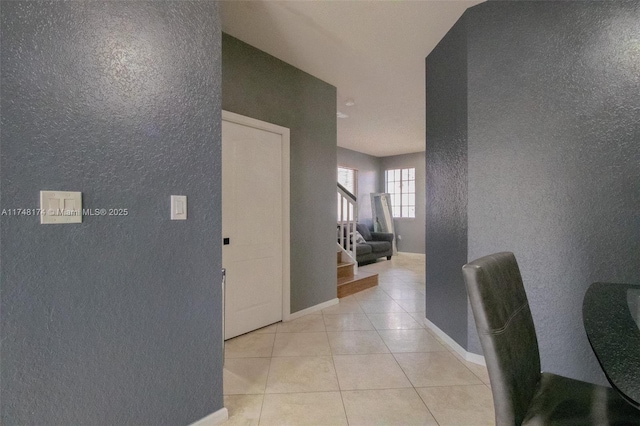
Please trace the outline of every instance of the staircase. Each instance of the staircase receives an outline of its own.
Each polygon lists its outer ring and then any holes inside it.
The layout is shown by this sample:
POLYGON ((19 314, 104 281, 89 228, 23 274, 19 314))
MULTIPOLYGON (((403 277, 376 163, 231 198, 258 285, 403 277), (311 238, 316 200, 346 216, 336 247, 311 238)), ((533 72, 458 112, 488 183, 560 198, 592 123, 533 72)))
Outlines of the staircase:
POLYGON ((356 293, 361 291, 378 285, 378 274, 372 273, 366 273, 361 270, 356 273, 354 270, 355 263, 343 262, 342 255, 342 251, 338 251, 337 256, 337 295, 339 299, 356 293))
POLYGON ((338 298, 342 298, 354 294, 358 292, 378 285, 378 274, 367 273, 359 271, 356 260, 356 245, 352 238, 356 231, 357 218, 358 213, 356 197, 339 183, 337 184, 338 216, 338 233, 337 256, 337 292, 338 298))

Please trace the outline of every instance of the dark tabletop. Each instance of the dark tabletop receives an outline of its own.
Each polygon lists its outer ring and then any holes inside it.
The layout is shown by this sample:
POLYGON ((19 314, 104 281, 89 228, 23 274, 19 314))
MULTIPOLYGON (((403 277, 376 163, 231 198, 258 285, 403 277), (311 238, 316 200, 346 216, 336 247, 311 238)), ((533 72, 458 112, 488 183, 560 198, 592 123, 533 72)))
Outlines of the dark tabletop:
POLYGON ((640 285, 604 283, 594 283, 588 288, 583 301, 583 320, 588 338, 595 354, 612 386, 629 402, 633 405, 640 408, 640 329, 631 312, 630 303, 639 303, 635 300, 631 300, 630 292, 640 291, 640 285))

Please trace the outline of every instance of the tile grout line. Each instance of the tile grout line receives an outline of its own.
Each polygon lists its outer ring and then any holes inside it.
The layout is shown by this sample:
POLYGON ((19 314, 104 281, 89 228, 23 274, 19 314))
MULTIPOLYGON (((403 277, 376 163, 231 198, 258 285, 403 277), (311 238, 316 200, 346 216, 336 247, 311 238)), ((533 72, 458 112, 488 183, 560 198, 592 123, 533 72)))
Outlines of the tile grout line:
POLYGON ((349 424, 349 419, 344 401, 343 392, 337 372, 337 367, 336 369, 334 354, 332 353, 331 357, 334 368, 334 369, 336 376, 336 380, 338 384, 338 389, 340 396, 344 413, 347 424, 348 426, 349 424))
MULTIPOLYGON (((334 354, 328 335, 326 319, 326 315, 334 315, 341 316, 345 315, 364 314, 362 318, 366 319, 373 330, 345 330, 341 329, 333 331, 338 333, 374 331, 385 347, 389 352, 407 380, 410 386, 405 388, 359 389, 364 391, 373 390, 413 389, 426 409, 436 424, 440 424, 433 414, 423 398, 417 391, 416 387, 408 377, 406 372, 399 363, 396 356, 407 353, 424 353, 423 351, 413 352, 401 352, 395 353, 391 351, 388 344, 383 338, 381 333, 388 330, 405 330, 404 328, 394 329, 382 329, 376 328, 371 319, 370 315, 408 314, 418 325, 423 325, 418 321, 402 306, 396 301, 402 298, 396 299, 389 294, 394 290, 389 290, 379 287, 380 292, 401 308, 401 312, 379 312, 369 313, 364 311, 363 307, 363 303, 372 302, 385 302, 388 300, 382 299, 370 299, 362 301, 355 297, 349 300, 357 302, 354 305, 359 308, 360 312, 338 312, 328 313, 323 310, 318 313, 322 315, 322 323, 325 330, 305 330, 293 331, 289 333, 310 333, 318 331, 324 333, 328 345, 343 408, 344 415, 349 425, 349 418, 346 409, 343 392, 351 390, 347 389, 342 390, 336 367, 335 356, 340 354, 334 354)), ((269 359, 269 366, 267 374, 267 378, 262 395, 262 402, 258 419, 258 424, 263 424, 264 419, 262 418, 266 396, 268 395, 266 391, 271 373, 271 367, 274 359, 279 357, 274 357, 275 349, 275 344, 278 334, 287 334, 287 332, 280 331, 278 327, 274 333, 273 343, 269 357, 240 357, 246 359, 248 358, 269 359)), ((417 291, 414 284, 423 285, 425 284, 413 282, 408 283, 401 278, 395 276, 391 279, 395 282, 389 284, 403 284, 412 285, 411 288, 417 291)), ((476 378, 491 391, 490 386, 485 383, 476 373, 464 364, 460 359, 456 358, 476 378)), ((328 391, 276 392, 272 394, 315 393, 327 393, 336 391, 326 390, 328 391)), ((323 355, 314 354, 312 355, 292 355, 280 358, 295 357, 323 357, 323 355)), ((430 337, 436 337, 425 327, 422 326, 417 329, 410 330, 426 330, 430 337)), ((451 348, 445 343, 438 342, 451 353, 451 348)), ((342 354, 345 355, 380 355, 375 353, 357 354, 342 354)), ((437 386, 423 386, 427 388, 439 387, 437 386)), ((469 386, 467 385, 456 385, 459 386, 469 386)), ((400 296, 405 296, 402 292, 400 296)))
MULTIPOLYGON (((392 354, 394 358, 394 359, 409 382, 412 386, 414 391, 418 396, 425 407, 437 425, 439 426, 440 424, 436 418, 436 417, 431 411, 428 405, 417 390, 415 386, 408 377, 405 370, 402 367, 399 363, 392 351, 392 354)), ((416 321, 415 320, 412 315, 409 314, 414 321, 416 321)), ((424 330, 424 327, 421 327, 422 330, 424 330)), ((420 325, 422 324, 417 323, 420 325)))
MULTIPOLYGON (((435 422, 439 425, 439 423, 427 404, 417 391, 415 386, 407 376, 407 378, 412 385, 414 390, 431 416, 435 422)), ((411 289, 414 290, 413 282, 408 282, 402 278, 399 278, 404 284, 411 285, 411 289)), ((399 364, 394 353, 394 358, 398 364, 406 377, 406 371, 399 364)), ((383 289, 383 290, 387 294, 395 301, 400 300, 395 298, 388 292, 383 289)), ((415 320, 414 316, 403 307, 405 306, 400 305, 408 313, 411 318, 415 320)), ((420 327, 421 330, 424 330, 424 327, 420 327)), ((402 299, 402 294, 399 298, 402 299)), ((422 298, 417 298, 418 301, 422 298)), ((422 325, 419 323, 418 321, 418 325, 422 325)))
POLYGON ((262 415, 267 394, 266 390, 269 382, 269 377, 271 372, 271 368, 273 361, 273 354, 275 347, 275 343, 277 335, 277 331, 279 326, 282 322, 280 322, 276 328, 274 335, 273 346, 272 344, 271 353, 267 375, 267 379, 265 383, 265 387, 262 396, 262 401, 260 409, 260 413, 258 419, 258 426, 259 426, 262 421, 262 415))
POLYGON ((465 363, 460 360, 457 356, 453 355, 454 358, 470 372, 482 383, 480 384, 486 385, 482 379, 466 365, 465 364, 465 363))
MULTIPOLYGON (((405 371, 399 363, 393 352, 392 352, 387 343, 380 334, 380 330, 374 326, 374 328, 379 337, 387 348, 393 359, 402 372, 404 376, 407 380, 414 392, 418 397, 427 411, 436 423, 439 426, 439 423, 434 415, 431 411, 426 403, 422 397, 421 397, 412 381, 410 380, 405 371)), ((390 297, 391 297, 383 288, 382 291, 390 297)), ((365 313, 370 322, 371 320, 366 312, 365 313)), ((395 301, 392 297, 391 299, 395 301)), ((401 307, 403 310, 405 309, 401 307)))

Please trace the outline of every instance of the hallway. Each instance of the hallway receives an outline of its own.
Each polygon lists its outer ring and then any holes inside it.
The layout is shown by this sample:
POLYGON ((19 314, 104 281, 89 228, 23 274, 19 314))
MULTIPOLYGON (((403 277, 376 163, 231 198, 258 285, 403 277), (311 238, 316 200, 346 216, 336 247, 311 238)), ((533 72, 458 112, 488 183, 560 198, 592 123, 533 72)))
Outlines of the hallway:
POLYGON ((443 342, 424 327, 424 255, 401 253, 390 261, 382 260, 374 264, 363 266, 360 270, 379 273, 379 286, 342 299, 339 304, 286 323, 278 323, 236 338, 226 342, 224 380, 225 407, 230 411, 228 425, 307 425, 311 424, 328 425, 415 424, 438 425, 469 425, 494 424, 493 404, 485 367, 464 361, 443 342))

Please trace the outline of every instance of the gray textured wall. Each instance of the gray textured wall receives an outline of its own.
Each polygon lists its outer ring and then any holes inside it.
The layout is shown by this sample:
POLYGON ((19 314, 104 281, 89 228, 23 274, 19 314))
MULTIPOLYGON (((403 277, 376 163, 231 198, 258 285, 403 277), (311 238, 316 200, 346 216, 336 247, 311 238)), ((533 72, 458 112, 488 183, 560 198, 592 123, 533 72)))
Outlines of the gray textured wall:
POLYGON ((336 88, 228 35, 222 34, 222 73, 223 109, 289 128, 291 144, 290 174, 291 186, 291 311, 295 312, 329 300, 336 297, 336 264, 335 249, 337 160, 336 147, 336 88))
POLYGON ((370 194, 381 192, 380 185, 379 187, 381 168, 381 159, 377 157, 344 148, 338 147, 337 152, 337 165, 353 168, 358 170, 358 194, 356 194, 358 199, 359 222, 367 225, 372 229, 373 223, 372 219, 371 200, 370 194))
MULTIPOLYGON (((581 318, 581 304, 586 289, 593 281, 640 282, 640 67, 640 2, 544 2, 484 3, 467 13, 468 32, 469 259, 500 250, 512 250, 519 260, 538 335, 543 369, 586 380, 605 383, 587 340, 581 318)), ((480 347, 473 338, 468 349, 476 352, 480 347)))
POLYGON ((38 208, 40 189, 83 191, 84 208, 129 208, 128 217, 85 217, 82 224, 40 225, 37 217, 1 216, 1 323, 2 329, 1 424, 188 424, 222 408, 222 369, 220 296, 220 23, 215 2, 3 2, 1 10, 1 162, 0 204, 2 208, 38 208), (189 220, 169 221, 169 195, 182 194, 189 196, 189 220))
POLYGON ((466 32, 463 15, 426 59, 426 110, 426 309, 427 318, 445 332, 463 347, 467 346, 467 295, 460 268, 467 261, 467 84, 466 32))
MULTIPOLYGON (((439 158, 449 158, 451 180, 461 179, 468 173, 468 260, 501 250, 513 250, 519 261, 537 329, 543 369, 592 382, 606 383, 588 343, 581 318, 581 304, 586 289, 593 281, 640 282, 640 192, 640 51, 637 44, 640 37, 640 2, 486 2, 469 10, 427 60, 427 198, 448 188, 446 182, 436 180, 439 158), (466 82, 455 72, 443 78, 438 69, 461 68, 460 49, 467 52, 466 82), (468 112, 463 111, 440 91, 449 83, 455 97, 463 89, 468 112), (455 134, 468 132, 468 159, 452 160, 461 153, 455 134), (460 25, 466 25, 466 42, 447 45, 447 41, 461 34, 460 25), (449 149, 441 141, 440 134, 451 134, 449 149)), ((429 305, 443 305, 458 311, 461 302, 458 297, 435 292, 431 251, 450 251, 458 243, 429 237, 431 231, 449 222, 444 209, 427 213, 427 316, 433 315, 429 305)), ((481 352, 471 314, 455 312, 448 319, 456 323, 468 318, 467 347, 470 352, 481 352)), ((465 231, 465 223, 458 223, 456 230, 465 231)), ((459 271, 460 264, 446 268, 459 271)))
POLYGON ((425 253, 425 202, 426 198, 425 193, 425 152, 419 152, 381 158, 382 164, 380 176, 380 185, 381 191, 384 191, 385 185, 385 170, 403 168, 416 168, 416 213, 415 218, 398 218, 394 219, 395 229, 396 235, 402 238, 396 241, 399 252, 420 253, 425 253))

